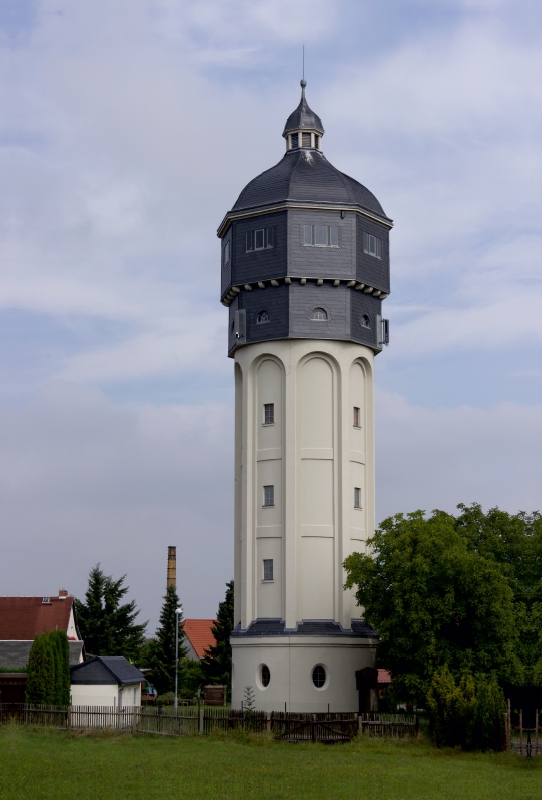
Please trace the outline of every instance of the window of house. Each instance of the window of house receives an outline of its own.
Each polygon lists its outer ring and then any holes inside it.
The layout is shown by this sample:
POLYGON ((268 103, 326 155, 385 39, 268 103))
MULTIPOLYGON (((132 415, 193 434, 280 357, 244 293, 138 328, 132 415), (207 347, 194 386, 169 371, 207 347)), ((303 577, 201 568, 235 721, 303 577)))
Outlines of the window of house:
POLYGON ((293 135, 292 133, 292 149, 294 149, 298 148, 299 144, 298 143, 299 139, 298 138, 298 133, 294 133, 293 135))
POLYGON ((230 259, 230 241, 227 241, 224 247, 224 264, 228 263, 230 259))
POLYGON ((309 246, 316 246, 323 247, 327 246, 332 247, 338 247, 338 226, 314 225, 304 225, 304 245, 309 246))
POLYGON ((328 319, 327 312, 322 308, 315 308, 313 311, 311 319, 314 321, 325 321, 328 319))
POLYGON ((362 327, 369 329, 370 327, 370 319, 368 315, 364 314, 361 319, 361 323, 362 327))
POLYGON ((310 147, 311 145, 311 134, 303 131, 302 136, 302 146, 305 147, 310 147))
POLYGON ((268 485, 263 487, 264 491, 264 501, 263 506, 274 506, 274 485, 268 485))
POLYGON ((318 665, 313 668, 312 677, 313 683, 317 688, 321 688, 324 686, 326 679, 326 673, 325 669, 322 665, 318 665))
POLYGON ((273 572, 273 559, 263 559, 263 581, 274 581, 273 572))
POLYGON ((274 403, 264 404, 264 424, 269 425, 274 424, 275 420, 274 419, 274 403))
POLYGON ((265 689, 269 685, 270 681, 270 671, 267 665, 262 665, 260 672, 260 679, 263 686, 265 689))
POLYGON ((354 507, 358 509, 361 509, 361 488, 356 487, 355 489, 354 487, 354 507))
POLYGON ((358 428, 361 427, 361 421, 360 408, 358 407, 354 407, 353 410, 353 423, 354 427, 358 428))
POLYGON ((249 231, 246 234, 246 252, 256 251, 266 249, 273 248, 274 244, 274 228, 270 227, 249 231))
POLYGON ((257 316, 257 324, 260 324, 269 322, 269 315, 267 311, 263 310, 264 311, 259 312, 257 316))
POLYGON ((363 236, 364 240, 364 252, 374 257, 381 259, 382 244, 382 240, 375 236, 364 232, 363 236))

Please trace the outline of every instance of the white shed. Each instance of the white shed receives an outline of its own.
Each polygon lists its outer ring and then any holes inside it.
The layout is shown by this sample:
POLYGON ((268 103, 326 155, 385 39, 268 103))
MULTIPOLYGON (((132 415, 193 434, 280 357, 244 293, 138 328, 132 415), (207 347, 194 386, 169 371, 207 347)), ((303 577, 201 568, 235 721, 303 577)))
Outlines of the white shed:
POLYGON ((141 685, 145 682, 145 678, 141 671, 132 665, 124 656, 97 656, 70 668, 71 678, 71 706, 108 706, 120 708, 137 706, 141 706, 141 685))

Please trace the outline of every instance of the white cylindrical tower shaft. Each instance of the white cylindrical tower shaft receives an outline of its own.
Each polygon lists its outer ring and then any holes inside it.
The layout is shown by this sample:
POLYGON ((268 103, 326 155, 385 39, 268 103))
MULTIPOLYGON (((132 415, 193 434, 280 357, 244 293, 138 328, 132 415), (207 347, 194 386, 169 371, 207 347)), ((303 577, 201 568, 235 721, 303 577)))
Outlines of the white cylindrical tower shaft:
POLYGON ((234 668, 233 704, 240 705, 246 685, 254 688, 258 707, 306 710, 357 710, 358 704, 355 672, 374 665, 374 635, 361 620, 352 592, 344 590, 343 560, 354 551, 365 551, 365 540, 374 527, 373 350, 350 342, 301 339, 260 343, 238 348, 235 354, 236 415, 235 424, 235 618, 241 621, 238 632, 232 639, 234 668), (321 665, 325 674, 323 686, 316 686, 312 671, 321 665))

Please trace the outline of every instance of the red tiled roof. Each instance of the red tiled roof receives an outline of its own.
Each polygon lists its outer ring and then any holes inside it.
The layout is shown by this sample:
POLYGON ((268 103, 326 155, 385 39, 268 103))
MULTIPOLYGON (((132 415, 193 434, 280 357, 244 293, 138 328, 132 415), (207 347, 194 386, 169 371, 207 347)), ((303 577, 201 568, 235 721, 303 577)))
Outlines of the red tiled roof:
POLYGON ((67 631, 70 618, 70 614, 74 601, 73 596, 67 596, 62 599, 58 597, 50 597, 50 603, 43 603, 43 597, 0 597, 0 640, 33 640, 35 636, 45 632, 53 631, 57 629, 67 631))
POLYGON ((205 656, 205 651, 215 644, 215 639, 211 631, 211 627, 217 622, 213 619, 184 619, 184 632, 199 659, 205 656))
POLYGON ((381 685, 386 684, 392 684, 392 679, 391 675, 388 670, 384 669, 378 669, 378 674, 377 683, 381 685))

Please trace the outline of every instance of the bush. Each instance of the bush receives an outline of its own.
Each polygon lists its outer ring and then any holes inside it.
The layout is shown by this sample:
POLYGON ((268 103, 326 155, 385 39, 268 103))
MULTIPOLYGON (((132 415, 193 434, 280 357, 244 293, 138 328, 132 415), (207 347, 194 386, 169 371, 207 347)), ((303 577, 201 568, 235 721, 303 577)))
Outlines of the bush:
POLYGON ((432 731, 438 747, 459 745, 465 750, 502 750, 504 743, 504 722, 505 702, 503 694, 495 679, 482 676, 462 675, 458 684, 448 669, 444 667, 434 673, 427 699, 432 731))

